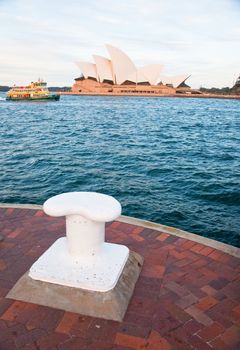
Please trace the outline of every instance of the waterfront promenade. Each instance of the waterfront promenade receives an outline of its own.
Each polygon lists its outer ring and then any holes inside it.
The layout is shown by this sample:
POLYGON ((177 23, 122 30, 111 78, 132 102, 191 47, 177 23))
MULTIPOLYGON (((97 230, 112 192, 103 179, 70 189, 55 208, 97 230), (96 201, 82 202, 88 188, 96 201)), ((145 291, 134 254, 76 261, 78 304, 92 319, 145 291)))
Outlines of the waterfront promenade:
POLYGON ((92 92, 88 91, 90 92, 83 92, 79 93, 73 92, 60 92, 60 95, 65 95, 86 96, 131 96, 141 97, 139 96, 146 97, 165 97, 188 98, 192 98, 223 99, 236 100, 240 100, 240 95, 227 95, 207 94, 196 94, 192 93, 186 94, 180 93, 182 94, 166 94, 148 93, 144 92, 140 93, 129 93, 131 92, 126 93, 122 93, 110 92, 106 93, 102 92, 92 92))
POLYGON ((240 333, 239 329, 240 319, 240 269, 239 265, 240 249, 202 237, 164 226, 127 217, 122 217, 118 220, 107 225, 106 236, 107 241, 126 245, 132 250, 144 256, 144 264, 131 301, 123 322, 107 321, 19 301, 7 299, 6 295, 22 275, 30 268, 33 263, 58 237, 65 235, 65 225, 64 218, 55 218, 46 216, 39 206, 0 205, 1 235, 5 238, 0 243, 0 349, 43 350, 51 349, 112 350, 121 350, 142 349, 155 350, 222 349, 231 350, 240 348, 240 333))

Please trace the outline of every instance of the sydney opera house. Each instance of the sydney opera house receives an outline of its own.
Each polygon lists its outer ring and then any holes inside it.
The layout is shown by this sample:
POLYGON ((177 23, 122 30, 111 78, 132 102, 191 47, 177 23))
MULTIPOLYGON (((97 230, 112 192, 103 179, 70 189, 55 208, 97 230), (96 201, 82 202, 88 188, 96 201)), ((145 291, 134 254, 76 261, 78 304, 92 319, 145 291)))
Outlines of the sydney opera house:
POLYGON ((98 55, 93 55, 94 62, 76 62, 82 73, 80 77, 75 79, 75 82, 72 88, 72 92, 78 94, 112 94, 116 95, 120 94, 133 95, 169 95, 179 93, 183 93, 192 90, 184 83, 191 75, 167 76, 162 74, 163 68, 163 64, 151 64, 141 67, 136 67, 132 60, 121 50, 110 45, 106 45, 110 58, 106 58, 98 55))

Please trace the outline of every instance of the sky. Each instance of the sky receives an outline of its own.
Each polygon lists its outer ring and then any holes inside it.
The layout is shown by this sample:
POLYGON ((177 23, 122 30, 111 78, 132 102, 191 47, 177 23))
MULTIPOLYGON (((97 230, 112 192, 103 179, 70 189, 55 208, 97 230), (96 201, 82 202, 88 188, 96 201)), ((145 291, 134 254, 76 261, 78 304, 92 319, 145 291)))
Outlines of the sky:
POLYGON ((153 63, 159 63, 164 64, 163 75, 191 74, 187 82, 192 88, 207 87, 219 87, 232 86, 240 72, 240 0, 104 0, 0 0, 0 85, 24 85, 41 77, 51 86, 70 86, 74 83, 74 79, 82 74, 74 62, 79 61, 93 61, 92 54, 102 55, 109 57, 104 44, 108 43, 121 49, 129 56, 138 67, 153 63))

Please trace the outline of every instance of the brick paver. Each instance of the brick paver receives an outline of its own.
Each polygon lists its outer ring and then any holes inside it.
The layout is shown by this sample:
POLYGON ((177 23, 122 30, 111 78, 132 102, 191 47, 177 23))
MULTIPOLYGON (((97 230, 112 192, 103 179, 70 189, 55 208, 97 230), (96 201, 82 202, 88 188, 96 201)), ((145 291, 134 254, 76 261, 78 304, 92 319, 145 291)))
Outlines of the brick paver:
POLYGON ((107 224, 106 241, 125 244, 131 249, 143 255, 145 259, 143 268, 123 322, 118 322, 99 319, 42 306, 6 299, 6 295, 16 282, 31 266, 36 259, 59 237, 65 235, 65 223, 63 218, 49 218, 40 210, 0 208, 0 233, 5 238, 0 244, 0 349, 41 350, 51 349, 68 350, 131 350, 146 349, 150 350, 227 349, 232 350, 240 348, 240 278, 239 259, 204 245, 168 234, 141 227, 118 222, 107 224))

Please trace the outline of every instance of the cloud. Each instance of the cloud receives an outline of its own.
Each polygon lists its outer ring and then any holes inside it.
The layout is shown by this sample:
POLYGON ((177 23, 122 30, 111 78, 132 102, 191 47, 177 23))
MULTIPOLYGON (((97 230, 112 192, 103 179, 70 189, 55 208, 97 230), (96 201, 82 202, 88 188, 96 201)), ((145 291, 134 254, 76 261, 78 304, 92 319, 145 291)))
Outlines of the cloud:
POLYGON ((76 60, 91 60, 92 53, 108 56, 103 43, 108 42, 123 49, 134 61, 138 66, 150 63, 164 63, 166 72, 170 74, 187 73, 192 74, 191 80, 196 88, 201 85, 212 86, 232 85, 232 75, 240 70, 237 59, 240 55, 240 29, 239 24, 240 2, 235 0, 202 0, 201 2, 185 0, 180 1, 176 0, 122 0, 113 4, 112 0, 92 0, 87 2, 83 0, 72 0, 68 2, 61 0, 41 0, 41 6, 32 0, 0 0, 0 27, 4 29, 5 35, 0 36, 0 47, 4 49, 0 57, 0 84, 5 84, 17 77, 22 83, 32 79, 31 74, 38 73, 40 68, 45 71, 50 84, 72 84, 74 77, 79 74, 74 64, 76 60), (59 77, 55 72, 59 70, 59 77))

